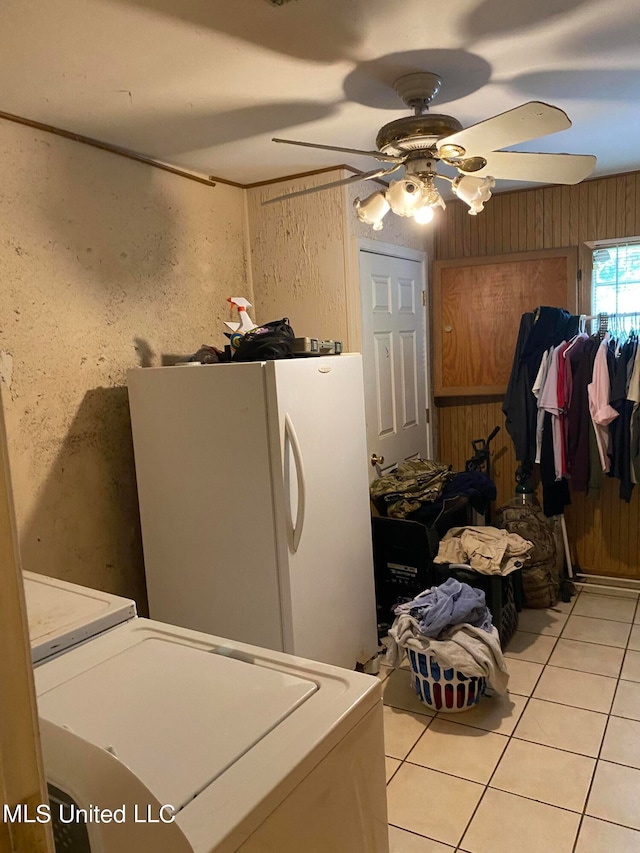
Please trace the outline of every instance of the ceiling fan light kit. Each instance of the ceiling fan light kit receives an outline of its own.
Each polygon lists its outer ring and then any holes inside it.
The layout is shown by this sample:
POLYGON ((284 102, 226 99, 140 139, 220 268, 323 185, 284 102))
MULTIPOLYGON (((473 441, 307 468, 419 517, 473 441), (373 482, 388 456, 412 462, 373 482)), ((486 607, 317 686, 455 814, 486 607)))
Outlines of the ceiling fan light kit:
POLYGON ((446 208, 445 202, 434 184, 434 177, 442 177, 420 171, 420 173, 406 174, 402 180, 392 180, 387 191, 378 190, 363 200, 356 198, 354 204, 358 218, 362 221, 373 226, 374 230, 382 230, 382 220, 389 210, 400 217, 411 217, 419 224, 427 224, 433 220, 436 207, 446 208))
POLYGON ((435 185, 436 179, 450 181, 455 196, 469 206, 469 215, 476 215, 483 210, 497 179, 560 184, 575 184, 592 174, 597 160, 593 155, 527 153, 501 150, 508 147, 569 128, 572 123, 562 109, 540 102, 532 101, 466 128, 455 117, 429 113, 429 105, 441 86, 441 78, 430 72, 415 72, 401 77, 393 84, 397 94, 414 113, 385 124, 378 132, 376 139, 377 152, 281 139, 273 141, 369 156, 384 162, 386 167, 331 183, 310 188, 267 200, 266 204, 345 184, 384 177, 404 167, 406 172, 401 180, 392 180, 387 190, 378 190, 363 200, 356 198, 354 205, 359 220, 381 231, 383 219, 390 210, 401 217, 411 217, 421 225, 432 221, 436 207, 445 208, 445 202, 435 185), (437 172, 438 161, 455 168, 459 173, 456 179, 437 172))
POLYGON ((354 205, 358 219, 363 223, 371 225, 374 231, 378 231, 382 229, 382 220, 390 209, 390 205, 383 191, 380 190, 373 193, 362 201, 358 198, 355 199, 354 205))
POLYGON ((491 190, 495 185, 495 181, 493 177, 478 178, 467 175, 462 175, 453 180, 452 187, 458 198, 465 202, 469 207, 469 215, 476 215, 483 210, 485 203, 491 198, 491 190))

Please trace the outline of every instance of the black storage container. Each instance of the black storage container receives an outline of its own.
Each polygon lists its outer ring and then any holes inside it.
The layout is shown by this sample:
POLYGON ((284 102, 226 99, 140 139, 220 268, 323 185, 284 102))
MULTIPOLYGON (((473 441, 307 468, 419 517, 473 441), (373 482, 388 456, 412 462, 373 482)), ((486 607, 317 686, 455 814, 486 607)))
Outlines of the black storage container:
POLYGON ((379 636, 384 636, 395 618, 392 609, 396 604, 410 600, 422 591, 436 583, 432 562, 433 557, 437 553, 439 538, 437 532, 416 521, 383 517, 372 517, 372 527, 375 582, 379 636))
POLYGON ((505 576, 499 575, 489 575, 478 572, 466 564, 433 564, 433 573, 436 585, 444 583, 448 578, 452 577, 473 587, 484 591, 486 604, 491 612, 493 624, 498 630, 503 649, 517 630, 518 620, 518 614, 523 605, 522 582, 521 572, 518 570, 505 576))

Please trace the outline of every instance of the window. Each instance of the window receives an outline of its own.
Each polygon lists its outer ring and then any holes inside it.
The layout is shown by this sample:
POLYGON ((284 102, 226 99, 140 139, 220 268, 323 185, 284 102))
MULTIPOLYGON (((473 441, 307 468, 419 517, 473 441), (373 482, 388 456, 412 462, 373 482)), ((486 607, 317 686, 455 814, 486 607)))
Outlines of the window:
POLYGON ((596 247, 593 254, 592 295, 592 314, 605 312, 609 314, 618 313, 640 313, 640 241, 615 245, 596 247))

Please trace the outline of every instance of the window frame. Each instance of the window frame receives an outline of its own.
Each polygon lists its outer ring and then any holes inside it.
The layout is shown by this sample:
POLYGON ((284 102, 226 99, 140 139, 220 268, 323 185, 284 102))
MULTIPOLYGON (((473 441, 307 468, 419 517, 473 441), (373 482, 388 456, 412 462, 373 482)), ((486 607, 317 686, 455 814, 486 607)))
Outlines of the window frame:
MULTIPOLYGON (((581 271, 580 304, 582 313, 591 316, 595 315, 593 269, 593 256, 597 250, 605 248, 616 248, 635 244, 640 245, 640 236, 617 238, 587 242, 583 244, 585 249, 582 254, 580 267, 581 271)), ((597 320, 592 320, 592 332, 597 331, 597 320)), ((640 315, 640 279, 638 283, 639 297, 639 305, 638 311, 640 315)))

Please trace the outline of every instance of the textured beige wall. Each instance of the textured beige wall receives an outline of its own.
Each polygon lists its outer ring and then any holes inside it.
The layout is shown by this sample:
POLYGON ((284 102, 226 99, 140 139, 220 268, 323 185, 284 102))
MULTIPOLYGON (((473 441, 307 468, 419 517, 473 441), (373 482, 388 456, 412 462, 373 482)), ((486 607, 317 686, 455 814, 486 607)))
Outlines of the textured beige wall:
POLYGON ((285 193, 339 179, 344 176, 340 170, 291 181, 284 181, 248 190, 247 195, 252 273, 255 295, 256 322, 264 322, 288 316, 297 336, 347 340, 347 294, 345 276, 345 238, 343 218, 343 195, 341 187, 266 206, 261 205, 264 200, 285 193))
POLYGON ((348 171, 337 171, 251 189, 247 192, 252 273, 259 322, 287 315, 297 335, 342 340, 349 349, 359 349, 359 301, 357 289, 357 260, 354 256, 355 238, 362 237, 429 252, 432 244, 431 233, 412 221, 389 214, 385 219, 383 231, 376 232, 358 220, 353 209, 353 201, 357 195, 366 196, 379 185, 361 182, 267 206, 261 204, 267 198, 349 176, 348 171))
POLYGON ((225 300, 228 295, 247 294, 243 191, 227 186, 207 187, 84 145, 7 122, 0 122, 0 366, 23 568, 136 598, 144 610, 145 597, 136 490, 126 389, 126 370, 138 364, 160 364, 164 355, 191 353, 203 342, 223 344, 221 321, 231 317, 225 300))

